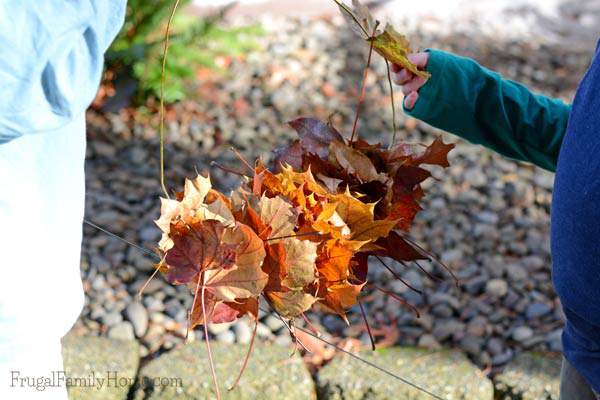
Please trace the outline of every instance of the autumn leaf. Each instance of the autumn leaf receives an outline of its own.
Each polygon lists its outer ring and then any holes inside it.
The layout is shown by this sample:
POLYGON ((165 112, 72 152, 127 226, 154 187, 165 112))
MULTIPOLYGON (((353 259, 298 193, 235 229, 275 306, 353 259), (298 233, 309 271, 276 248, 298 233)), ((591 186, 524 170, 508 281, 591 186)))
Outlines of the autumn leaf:
POLYGON ((201 221, 189 226, 187 231, 175 234, 172 238, 174 244, 172 248, 166 252, 165 261, 167 265, 167 272, 166 277, 168 281, 174 284, 181 284, 189 282, 201 272, 207 269, 217 266, 226 268, 230 268, 233 264, 232 253, 235 247, 223 244, 223 237, 225 233, 225 226, 218 221, 212 220, 201 221))
POLYGON ((409 42, 405 36, 398 33, 392 26, 387 25, 383 33, 372 38, 374 50, 391 63, 398 65, 406 69, 415 75, 427 79, 432 75, 425 71, 419 70, 417 66, 408 59, 408 55, 412 52, 409 42))
POLYGON ((416 75, 425 78, 429 78, 431 74, 420 70, 406 57, 412 52, 410 44, 408 40, 405 36, 398 33, 392 26, 388 25, 384 28, 382 33, 380 28, 376 28, 378 23, 373 17, 367 7, 362 4, 357 0, 352 0, 353 7, 350 7, 337 0, 334 0, 338 5, 342 14, 346 19, 350 25, 351 29, 365 40, 373 42, 373 48, 383 57, 390 62, 401 66, 416 75))
POLYGON ((310 309, 317 300, 315 297, 310 294, 305 293, 301 291, 289 291, 287 292, 268 292, 267 296, 273 308, 283 317, 287 319, 293 319, 310 309))
POLYGON ((301 140, 300 142, 302 147, 309 153, 315 154, 323 158, 327 158, 329 153, 329 144, 333 141, 345 142, 343 138, 339 132, 329 124, 323 122, 314 118, 299 118, 287 123, 296 130, 301 140))
POLYGON ((350 273, 349 269, 351 260, 354 255, 356 250, 349 246, 344 245, 343 241, 337 240, 330 240, 323 245, 317 260, 317 268, 320 275, 330 282, 339 282, 348 279, 350 273))
POLYGON ((349 174, 355 175, 361 182, 379 181, 384 182, 389 179, 387 175, 378 173, 370 159, 365 155, 359 151, 339 141, 332 141, 330 144, 330 150, 342 168, 349 174))
POLYGON ((317 280, 315 263, 317 256, 317 244, 306 240, 301 240, 294 238, 288 238, 282 240, 285 252, 286 275, 282 282, 284 286, 290 289, 301 289, 308 285, 313 283, 317 280))
POLYGON ((345 193, 331 196, 332 201, 337 203, 336 211, 352 231, 351 239, 357 241, 371 241, 387 235, 395 225, 397 221, 383 220, 374 220, 374 212, 375 204, 368 204, 364 203, 352 196, 348 189, 345 193))
POLYGON ((297 224, 298 215, 290 203, 286 201, 280 196, 269 198, 263 195, 258 204, 258 213, 262 222, 267 226, 271 228, 267 239, 279 238, 288 236, 292 234, 297 224))
POLYGON ((437 137, 431 145, 429 145, 423 154, 413 159, 413 163, 416 165, 422 164, 437 165, 443 167, 449 167, 449 163, 447 158, 448 154, 451 150, 455 148, 455 144, 445 144, 441 138, 442 137, 437 137))
POLYGON ((364 284, 355 285, 347 282, 345 283, 336 284, 327 288, 323 299, 318 301, 320 304, 330 311, 339 315, 348 323, 346 316, 346 310, 357 304, 357 298, 362 289, 364 284))

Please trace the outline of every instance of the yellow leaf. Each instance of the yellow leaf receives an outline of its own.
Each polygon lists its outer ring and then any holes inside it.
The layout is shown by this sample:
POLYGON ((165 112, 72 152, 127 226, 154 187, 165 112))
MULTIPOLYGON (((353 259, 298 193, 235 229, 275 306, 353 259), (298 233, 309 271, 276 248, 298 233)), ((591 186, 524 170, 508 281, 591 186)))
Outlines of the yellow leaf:
POLYGON ((274 309, 283 317, 287 319, 294 319, 309 309, 317 300, 314 296, 300 291, 290 291, 288 292, 268 292, 266 294, 274 309))
POLYGON ((417 76, 427 79, 431 76, 428 72, 419 70, 416 65, 411 62, 407 57, 412 51, 409 43, 405 36, 398 33, 392 26, 388 25, 383 33, 372 38, 374 50, 387 60, 408 70, 417 76))
POLYGON ((364 203, 352 196, 347 188, 346 193, 331 196, 333 201, 337 203, 336 211, 348 226, 352 232, 351 239, 355 241, 373 241, 381 237, 387 236, 397 222, 388 220, 374 220, 374 203, 364 203))

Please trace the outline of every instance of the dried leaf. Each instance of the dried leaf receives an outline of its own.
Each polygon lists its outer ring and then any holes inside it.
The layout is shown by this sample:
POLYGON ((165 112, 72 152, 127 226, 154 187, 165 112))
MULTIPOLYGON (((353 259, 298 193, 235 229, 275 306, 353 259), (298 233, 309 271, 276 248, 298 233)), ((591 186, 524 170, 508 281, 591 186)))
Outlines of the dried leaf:
POLYGON ((268 292, 267 296, 275 310, 283 317, 287 319, 293 319, 310 309, 317 299, 312 295, 299 291, 289 291, 287 292, 268 292))
POLYGON ((407 57, 412 51, 409 43, 405 36, 398 33, 392 26, 388 25, 382 34, 376 36, 372 39, 374 50, 391 63, 401 66, 411 72, 415 75, 426 79, 431 76, 428 72, 419 70, 417 66, 410 61, 407 57))
POLYGON ((301 289, 317 281, 315 261, 317 257, 317 244, 309 241, 292 238, 287 238, 282 241, 286 255, 285 260, 287 273, 281 284, 290 289, 301 289))

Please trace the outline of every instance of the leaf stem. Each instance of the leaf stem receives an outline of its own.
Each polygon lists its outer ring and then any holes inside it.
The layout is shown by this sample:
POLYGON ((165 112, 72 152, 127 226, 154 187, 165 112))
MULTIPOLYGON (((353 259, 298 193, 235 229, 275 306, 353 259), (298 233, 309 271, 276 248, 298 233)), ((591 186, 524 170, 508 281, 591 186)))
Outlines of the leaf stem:
MULTIPOLYGON (((367 64, 365 68, 364 73, 362 85, 360 97, 357 105, 351 138, 350 141, 350 146, 352 146, 354 142, 354 138, 356 134, 357 126, 362 104, 364 100, 366 92, 366 87, 370 65, 371 64, 374 42, 374 40, 370 39, 370 47, 368 57, 367 64)), ((374 35, 379 24, 379 21, 376 21, 375 24, 373 34, 374 35)))
POLYGON ((358 297, 357 301, 359 305, 362 316, 364 321, 371 343, 372 350, 375 351, 376 347, 374 339, 364 308, 362 303, 358 297))
MULTIPOLYGON (((203 326, 204 326, 205 341, 206 343, 209 362, 215 390, 216 394, 217 400, 220 400, 221 398, 218 382, 211 350, 210 341, 208 331, 208 321, 206 313, 205 298, 205 291, 206 287, 204 283, 202 285, 202 292, 201 299, 203 314, 204 322, 203 326)), ((202 274, 201 280, 204 281, 204 271, 202 274)))
POLYGON ((166 64, 169 46, 170 31, 173 19, 180 1, 181 0, 175 0, 167 25, 165 33, 164 48, 161 73, 160 96, 160 106, 159 113, 160 123, 159 127, 160 143, 160 178, 162 190, 167 198, 170 199, 165 183, 165 179, 164 140, 165 109, 164 100, 166 73, 166 64))
POLYGON ((387 71, 388 85, 389 83, 391 101, 392 115, 393 132, 392 139, 390 143, 388 148, 391 149, 395 144, 397 135, 397 131, 396 112, 395 107, 394 90, 391 75, 391 69, 390 64, 388 60, 384 58, 386 63, 387 71))
POLYGON ((258 325, 259 321, 257 316, 255 319, 255 325, 250 343, 248 351, 244 360, 243 365, 237 378, 233 385, 227 390, 229 391, 233 390, 238 384, 247 366, 250 356, 252 352, 255 339, 257 332, 258 325))
POLYGON ((397 279, 400 281, 410 289, 421 295, 422 295, 422 291, 416 288, 407 282, 399 275, 386 263, 384 261, 380 256, 375 255, 376 259, 397 279))

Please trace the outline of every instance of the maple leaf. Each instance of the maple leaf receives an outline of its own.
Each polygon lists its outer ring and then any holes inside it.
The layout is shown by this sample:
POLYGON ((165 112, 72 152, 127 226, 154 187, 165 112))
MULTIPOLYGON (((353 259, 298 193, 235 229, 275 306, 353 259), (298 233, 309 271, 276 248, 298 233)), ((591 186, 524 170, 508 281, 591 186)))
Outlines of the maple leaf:
POLYGON ((381 237, 388 235, 392 228, 396 225, 397 221, 383 220, 374 220, 374 210, 375 204, 367 204, 362 202, 351 195, 348 188, 345 193, 331 196, 332 201, 337 203, 336 211, 352 231, 351 239, 357 241, 368 241, 375 240, 381 237))
POLYGON ((296 130, 301 140, 300 143, 306 152, 315 154, 323 158, 327 158, 329 154, 329 144, 333 141, 337 141, 344 142, 344 139, 338 131, 331 125, 314 118, 299 118, 287 123, 296 130))
POLYGON ((362 182, 378 181, 385 182, 389 179, 387 175, 378 173, 375 167, 369 158, 361 152, 353 148, 348 146, 344 143, 339 141, 332 141, 330 144, 330 150, 342 168, 349 174, 355 175, 362 182))
POLYGON ((346 315, 346 310, 357 304, 357 298, 361 291, 365 283, 356 285, 348 282, 344 283, 336 284, 332 285, 327 288, 323 298, 318 302, 326 309, 337 314, 341 317, 348 323, 346 315))
POLYGON ((428 146, 424 153, 413 159, 413 163, 416 165, 422 164, 437 165, 443 167, 449 167, 449 163, 447 157, 448 153, 455 148, 455 144, 445 144, 441 137, 437 137, 432 144, 428 146))
POLYGON ((315 263, 317 256, 317 244, 309 241, 292 238, 288 238, 282 240, 285 252, 286 275, 281 284, 290 289, 301 289, 313 283, 317 280, 315 263))
POLYGON ((293 319, 310 309, 317 300, 317 298, 311 295, 301 291, 297 291, 282 292, 268 292, 266 295, 274 309, 283 317, 289 319, 293 319))
POLYGON ((298 215, 296 211, 289 202, 285 201, 281 196, 270 198, 263 196, 258 203, 257 207, 260 218, 264 225, 270 227, 270 232, 266 239, 280 238, 288 236, 292 234, 297 224, 298 215))
POLYGON ((218 266, 229 267, 233 265, 232 253, 235 246, 223 246, 223 238, 226 227, 218 221, 209 220, 201 221, 189 226, 187 230, 178 231, 172 238, 174 244, 166 253, 165 262, 167 266, 166 277, 168 281, 174 284, 182 284, 192 281, 201 271, 218 266))
POLYGON ((328 240, 321 249, 317 261, 317 268, 320 275, 330 282, 337 282, 347 280, 350 274, 350 262, 355 253, 355 249, 346 245, 341 240, 328 240))
POLYGON ((357 0, 352 0, 353 7, 351 8, 338 0, 334 0, 338 5, 342 13, 350 25, 351 29, 364 39, 373 42, 373 49, 388 61, 401 66, 416 75, 425 78, 429 78, 430 74, 424 71, 419 70, 417 66, 410 61, 407 57, 412 51, 409 41, 405 36, 398 33, 392 26, 388 25, 382 31, 378 27, 379 22, 375 20, 367 7, 363 5, 357 0))
POLYGON ((426 79, 430 77, 430 73, 418 69, 418 67, 409 60, 408 56, 412 51, 408 40, 405 36, 398 33, 392 26, 387 25, 383 33, 372 38, 374 50, 387 60, 406 69, 415 75, 426 79))
POLYGON ((228 226, 234 224, 234 218, 230 210, 230 203, 222 196, 218 196, 213 189, 209 178, 198 175, 194 180, 186 179, 184 186, 184 191, 179 200, 174 200, 161 198, 161 215, 159 219, 155 221, 156 225, 164 232, 158 247, 164 251, 168 251, 173 245, 173 242, 169 235, 172 224, 180 219, 189 225, 198 220, 217 220, 228 226), (204 202, 210 194, 210 203, 204 202))

